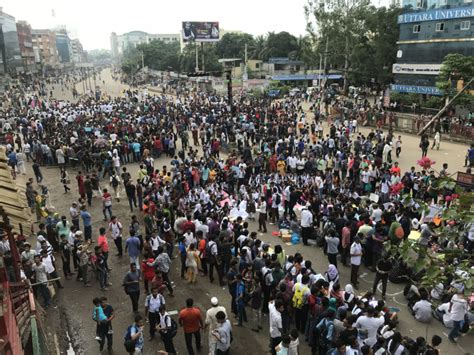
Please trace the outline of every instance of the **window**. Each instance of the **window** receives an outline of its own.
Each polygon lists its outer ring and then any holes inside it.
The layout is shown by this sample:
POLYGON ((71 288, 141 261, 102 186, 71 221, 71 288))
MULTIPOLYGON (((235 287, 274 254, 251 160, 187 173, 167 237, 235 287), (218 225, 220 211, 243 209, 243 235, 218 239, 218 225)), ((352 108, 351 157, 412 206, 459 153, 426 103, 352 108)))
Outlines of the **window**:
POLYGON ((443 32, 444 30, 444 23, 442 22, 440 23, 436 23, 436 32, 443 32))
POLYGON ((463 30, 469 30, 470 28, 470 23, 471 25, 470 21, 462 21, 461 24, 460 29, 463 30))
POLYGON ((419 23, 418 25, 414 25, 413 28, 413 33, 420 33, 421 29, 421 25, 419 23))

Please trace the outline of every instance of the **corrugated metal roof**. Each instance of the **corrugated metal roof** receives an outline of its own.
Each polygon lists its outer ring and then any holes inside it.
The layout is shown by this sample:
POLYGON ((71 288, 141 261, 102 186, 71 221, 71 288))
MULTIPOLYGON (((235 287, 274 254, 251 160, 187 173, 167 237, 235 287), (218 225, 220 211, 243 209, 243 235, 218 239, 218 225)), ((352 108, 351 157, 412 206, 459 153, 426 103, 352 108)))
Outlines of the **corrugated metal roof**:
POLYGON ((22 225, 24 233, 27 234, 30 229, 31 223, 31 214, 27 204, 25 193, 25 188, 17 187, 16 180, 12 180, 10 167, 7 165, 6 148, 0 145, 0 204, 3 208, 9 219, 9 222, 12 227, 14 232, 20 233, 20 224, 22 225))

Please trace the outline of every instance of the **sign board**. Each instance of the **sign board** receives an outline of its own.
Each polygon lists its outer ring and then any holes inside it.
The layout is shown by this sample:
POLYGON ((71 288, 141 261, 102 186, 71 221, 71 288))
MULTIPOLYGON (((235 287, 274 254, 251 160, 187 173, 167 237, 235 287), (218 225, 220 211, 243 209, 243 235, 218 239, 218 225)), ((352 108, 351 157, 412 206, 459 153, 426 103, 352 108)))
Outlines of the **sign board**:
POLYGON ((392 73, 397 74, 408 74, 429 75, 439 75, 440 67, 441 69, 441 64, 401 64, 395 63, 392 67, 392 73))
POLYGON ((412 12, 404 14, 398 16, 398 24, 420 22, 455 19, 474 17, 474 7, 465 7, 463 8, 443 9, 439 9, 420 12, 412 12))
POLYGON ((220 37, 219 26, 219 22, 195 22, 187 21, 182 23, 182 38, 183 42, 194 42, 192 41, 201 42, 215 42, 219 41, 220 37))
POLYGON ((458 172, 457 175, 457 184, 463 187, 468 188, 474 188, 474 174, 470 174, 463 172, 458 172))
POLYGON ((442 96, 442 91, 435 87, 419 86, 407 85, 395 84, 391 84, 390 89, 395 92, 410 93, 425 94, 438 96, 442 96))

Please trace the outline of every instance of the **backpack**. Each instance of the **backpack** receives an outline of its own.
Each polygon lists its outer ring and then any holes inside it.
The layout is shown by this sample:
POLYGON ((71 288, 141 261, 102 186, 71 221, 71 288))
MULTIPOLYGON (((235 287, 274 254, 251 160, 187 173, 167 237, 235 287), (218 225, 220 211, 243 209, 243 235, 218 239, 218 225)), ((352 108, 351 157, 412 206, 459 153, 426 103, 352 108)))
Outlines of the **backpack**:
POLYGON ((213 256, 212 253, 212 246, 215 244, 211 244, 211 242, 216 243, 213 241, 208 241, 206 242, 205 251, 205 255, 208 260, 213 256))
POLYGON ((137 328, 136 327, 135 325, 130 325, 124 335, 124 346, 127 352, 130 353, 131 353, 135 351, 136 340, 132 340, 131 335, 132 329, 133 327, 137 328))
POLYGON ((116 176, 112 176, 112 180, 111 183, 113 187, 117 187, 119 183, 118 184, 118 180, 116 176))
POLYGON ((178 327, 176 321, 168 315, 165 317, 168 317, 170 320, 171 327, 167 331, 167 333, 171 339, 172 338, 175 336, 176 336, 178 327))
POLYGON ((293 296, 292 299, 292 304, 294 308, 300 309, 303 307, 304 303, 304 292, 309 288, 300 284, 295 287, 295 291, 293 296))

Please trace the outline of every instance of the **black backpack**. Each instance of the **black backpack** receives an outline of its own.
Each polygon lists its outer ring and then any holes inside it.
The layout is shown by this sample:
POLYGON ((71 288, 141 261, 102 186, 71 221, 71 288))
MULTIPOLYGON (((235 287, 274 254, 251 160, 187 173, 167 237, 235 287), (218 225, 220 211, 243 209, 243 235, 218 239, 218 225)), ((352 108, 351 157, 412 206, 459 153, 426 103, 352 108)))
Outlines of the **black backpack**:
POLYGON ((174 319, 167 315, 166 317, 169 317, 171 325, 170 329, 167 330, 167 334, 172 338, 176 336, 178 327, 176 321, 174 319))
POLYGON ((118 177, 114 176, 113 175, 111 183, 113 187, 117 187, 119 183, 117 178, 118 177))

